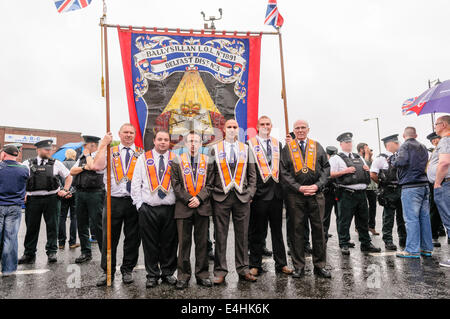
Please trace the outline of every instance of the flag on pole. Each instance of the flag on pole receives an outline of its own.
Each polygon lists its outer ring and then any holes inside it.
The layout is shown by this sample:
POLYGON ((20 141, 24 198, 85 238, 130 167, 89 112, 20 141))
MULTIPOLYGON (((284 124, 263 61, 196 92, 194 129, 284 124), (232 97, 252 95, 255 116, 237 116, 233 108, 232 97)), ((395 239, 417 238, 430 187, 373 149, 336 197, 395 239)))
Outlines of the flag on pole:
POLYGON ((265 20, 264 24, 269 25, 271 25, 276 28, 280 28, 283 24, 284 20, 280 13, 278 11, 277 5, 277 1, 275 0, 269 0, 267 8, 265 20))
POLYGON ((86 7, 90 4, 92 0, 54 0, 55 5, 59 13, 71 11, 81 9, 86 7))
POLYGON ((414 105, 415 100, 416 102, 417 97, 415 98, 410 98, 403 102, 402 109, 402 115, 410 115, 416 113, 411 109, 414 105))

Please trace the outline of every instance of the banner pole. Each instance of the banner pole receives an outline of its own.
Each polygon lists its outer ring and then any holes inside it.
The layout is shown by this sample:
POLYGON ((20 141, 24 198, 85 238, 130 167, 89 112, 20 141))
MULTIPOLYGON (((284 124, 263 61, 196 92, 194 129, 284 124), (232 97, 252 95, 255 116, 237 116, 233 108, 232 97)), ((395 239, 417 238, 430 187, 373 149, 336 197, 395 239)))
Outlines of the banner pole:
MULTIPOLYGON (((107 257, 107 286, 111 286, 111 157, 110 144, 107 147, 107 156, 106 160, 107 164, 106 166, 107 170, 107 200, 106 204, 107 222, 107 227, 106 232, 107 236, 107 247, 106 251, 107 257)), ((105 82, 106 100, 106 131, 109 132, 111 131, 110 124, 110 102, 109 79, 108 47, 107 34, 107 28, 103 23, 102 26, 103 30, 104 50, 105 82)))
POLYGON ((286 134, 287 136, 289 133, 289 127, 288 114, 287 103, 286 88, 285 79, 284 60, 283 55, 282 36, 280 30, 280 28, 277 28, 277 30, 279 38, 280 58, 281 66, 282 86, 282 96, 284 107, 285 126, 286 134))

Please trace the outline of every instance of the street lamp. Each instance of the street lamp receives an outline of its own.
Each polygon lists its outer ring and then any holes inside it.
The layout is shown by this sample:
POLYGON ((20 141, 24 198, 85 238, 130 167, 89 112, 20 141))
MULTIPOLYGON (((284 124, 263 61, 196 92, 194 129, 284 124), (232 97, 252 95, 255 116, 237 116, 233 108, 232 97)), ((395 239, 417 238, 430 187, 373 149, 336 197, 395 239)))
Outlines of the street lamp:
POLYGON ((379 150, 379 154, 381 154, 381 144, 379 125, 379 118, 377 117, 373 118, 370 118, 362 120, 365 122, 372 120, 376 120, 377 124, 378 141, 379 150))

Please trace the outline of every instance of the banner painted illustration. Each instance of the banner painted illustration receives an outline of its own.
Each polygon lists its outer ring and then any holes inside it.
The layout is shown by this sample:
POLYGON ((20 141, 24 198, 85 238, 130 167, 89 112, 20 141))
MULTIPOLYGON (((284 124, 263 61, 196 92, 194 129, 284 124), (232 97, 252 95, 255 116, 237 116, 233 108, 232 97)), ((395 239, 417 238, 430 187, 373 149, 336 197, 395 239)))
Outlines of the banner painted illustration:
POLYGON ((234 35, 164 32, 140 32, 132 30, 118 29, 125 80, 130 121, 137 129, 136 145, 143 147, 147 150, 153 147, 153 138, 157 129, 167 129, 171 136, 171 144, 174 145, 192 129, 202 134, 204 146, 221 140, 225 120, 235 118, 243 130, 240 137, 243 142, 246 138, 245 133, 248 128, 255 128, 257 123, 259 86, 261 36, 238 36, 234 35))

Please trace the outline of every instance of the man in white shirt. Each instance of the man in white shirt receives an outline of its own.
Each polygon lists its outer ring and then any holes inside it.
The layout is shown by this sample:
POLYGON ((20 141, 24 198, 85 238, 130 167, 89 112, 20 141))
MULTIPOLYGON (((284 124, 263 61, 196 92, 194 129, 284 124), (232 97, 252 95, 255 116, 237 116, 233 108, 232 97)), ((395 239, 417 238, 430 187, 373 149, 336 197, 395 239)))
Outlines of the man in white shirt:
MULTIPOLYGON (((122 279, 125 284, 133 283, 132 272, 138 261, 139 248, 141 239, 139 235, 138 216, 136 208, 133 204, 130 193, 131 189, 131 183, 138 158, 143 150, 135 146, 134 142, 136 134, 136 130, 132 124, 128 123, 122 125, 119 131, 120 144, 111 148, 111 194, 111 273, 113 281, 116 266, 116 252, 121 233, 122 225, 124 234, 123 255, 123 259, 121 267, 122 279)), ((112 141, 112 135, 109 131, 102 140, 92 165, 91 169, 95 171, 102 171, 106 173, 106 151, 107 147, 112 141)), ((107 282, 107 257, 106 253, 107 249, 107 239, 106 224, 107 220, 106 211, 104 211, 103 218, 103 239, 101 265, 103 272, 98 281, 96 286, 104 286, 107 282)), ((106 186, 106 174, 104 174, 104 181, 106 186)))
POLYGON ((58 221, 61 203, 59 198, 70 197, 69 189, 71 185, 72 181, 69 171, 60 161, 51 158, 52 146, 52 140, 44 140, 35 144, 37 151, 37 157, 26 161, 22 163, 30 170, 30 177, 27 184, 27 191, 25 215, 25 221, 27 228, 24 244, 25 248, 24 254, 18 261, 19 264, 31 264, 35 262, 36 247, 38 241, 42 214, 46 224, 47 239, 46 250, 48 258, 48 262, 53 263, 57 261, 56 254, 57 251, 58 221), (65 183, 63 190, 60 186, 58 176, 64 179, 65 183))
POLYGON ((146 288, 156 287, 159 279, 170 285, 176 285, 177 281, 173 275, 177 266, 177 231, 174 217, 175 203, 175 197, 171 182, 171 174, 172 164, 175 154, 169 150, 170 144, 170 136, 168 132, 159 130, 154 137, 154 148, 139 157, 136 166, 131 187, 131 194, 134 204, 138 210, 140 235, 142 239, 147 275, 146 288))
POLYGON ((369 217, 367 199, 365 191, 370 181, 369 169, 364 160, 357 154, 352 152, 352 141, 353 133, 347 132, 338 136, 336 140, 340 142, 342 152, 334 156, 329 159, 330 169, 330 178, 336 178, 338 186, 337 194, 339 215, 338 220, 338 226, 339 244, 343 255, 349 255, 350 227, 353 216, 355 216, 355 223, 361 244, 360 249, 364 252, 380 252, 381 250, 372 245, 368 230, 368 221, 369 217))
POLYGON ((383 208, 383 221, 382 232, 386 250, 397 250, 396 246, 393 242, 392 231, 394 224, 394 220, 396 219, 400 247, 403 248, 406 246, 406 230, 403 218, 403 213, 401 199, 401 189, 398 184, 397 169, 390 165, 392 158, 397 155, 399 147, 398 134, 395 134, 382 139, 386 149, 386 152, 379 155, 373 162, 370 171, 371 179, 379 185, 380 194, 379 195, 379 201, 383 208))

